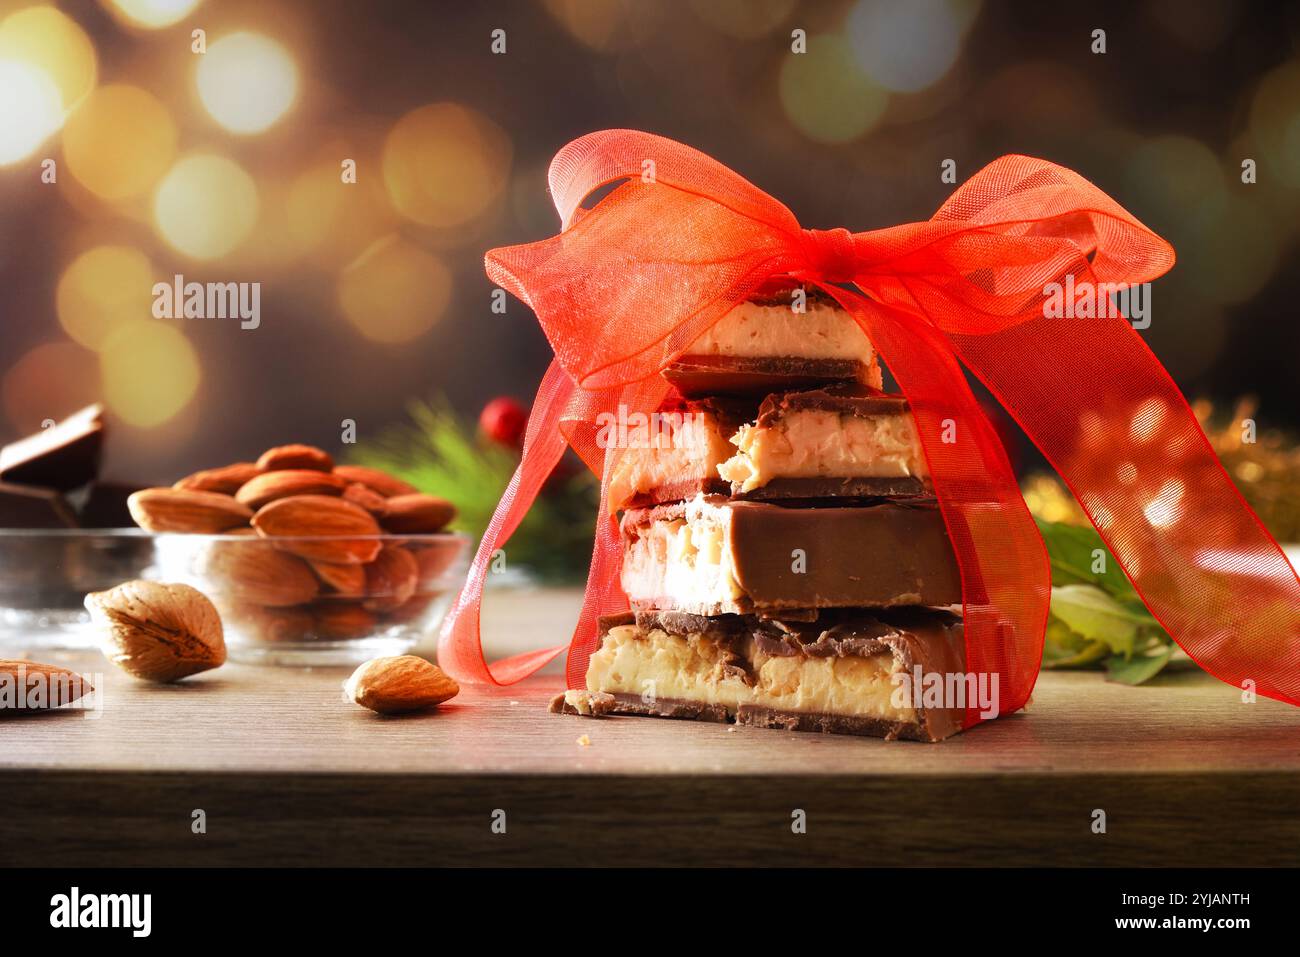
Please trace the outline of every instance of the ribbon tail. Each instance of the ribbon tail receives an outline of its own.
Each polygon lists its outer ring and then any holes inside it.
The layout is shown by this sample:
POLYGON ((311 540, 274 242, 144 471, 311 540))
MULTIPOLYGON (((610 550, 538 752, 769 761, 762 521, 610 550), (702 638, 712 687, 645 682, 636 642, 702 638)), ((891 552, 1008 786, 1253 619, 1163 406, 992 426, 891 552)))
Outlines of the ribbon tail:
POLYGON ((521 460, 480 542, 465 586, 443 624, 438 643, 438 660, 441 667, 460 682, 501 685, 513 684, 540 669, 564 650, 564 645, 528 652, 488 664, 482 651, 480 621, 483 586, 494 564, 506 556, 500 551, 526 515, 541 488, 568 446, 559 426, 576 386, 554 360, 543 377, 531 411, 521 460))
POLYGON ((1071 489, 1152 614, 1185 652, 1207 671, 1233 686, 1300 705, 1300 578, 1227 475, 1177 385, 1127 320, 1117 316, 1062 320, 1038 316, 996 332, 979 335, 948 334, 964 361, 1008 410, 1071 489))
POLYGON ((983 413, 945 336, 923 319, 836 288, 825 287, 850 310, 883 357, 912 408, 925 458, 959 567, 962 579, 966 674, 993 691, 996 707, 988 710, 968 701, 966 726, 1021 709, 1029 698, 1039 671, 1050 596, 1050 568, 1042 539, 1023 499, 1001 441, 983 413))

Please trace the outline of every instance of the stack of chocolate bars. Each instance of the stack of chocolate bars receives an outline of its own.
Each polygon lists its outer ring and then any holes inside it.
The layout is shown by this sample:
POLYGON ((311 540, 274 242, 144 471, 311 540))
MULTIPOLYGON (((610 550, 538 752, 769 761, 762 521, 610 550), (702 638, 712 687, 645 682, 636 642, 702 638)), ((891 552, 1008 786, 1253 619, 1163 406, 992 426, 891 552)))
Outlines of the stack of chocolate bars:
POLYGON ((769 290, 737 306, 663 372, 676 393, 656 419, 653 439, 623 450, 609 478, 609 505, 622 513, 622 586, 633 609, 600 621, 600 645, 590 658, 584 691, 567 692, 554 708, 572 713, 623 713, 934 741, 961 730, 965 710, 914 692, 927 675, 953 676, 965 672, 961 617, 949 609, 962 601, 960 577, 941 513, 934 500, 913 418, 904 397, 881 392, 881 371, 871 344, 850 315, 831 297, 809 290, 801 311, 791 307, 795 289, 769 290))

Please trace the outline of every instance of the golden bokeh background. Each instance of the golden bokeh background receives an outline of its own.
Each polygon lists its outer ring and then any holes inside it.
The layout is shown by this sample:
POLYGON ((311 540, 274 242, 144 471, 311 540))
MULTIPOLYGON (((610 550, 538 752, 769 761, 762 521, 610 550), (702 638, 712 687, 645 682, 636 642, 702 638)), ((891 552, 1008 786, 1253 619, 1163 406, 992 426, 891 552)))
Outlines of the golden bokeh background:
POLYGON ((1186 392, 1228 398, 1255 392, 1272 424, 1300 425, 1294 378, 1300 326, 1294 319, 1300 192, 1300 19, 1279 5, 1243 11, 1227 0, 1145 0, 1110 11, 973 0, 524 0, 487 4, 262 0, 0 0, 0 323, 0 440, 16 437, 95 399, 106 404, 113 429, 107 469, 118 478, 153 482, 294 438, 336 447, 343 420, 354 420, 363 439, 402 417, 408 401, 443 391, 469 415, 497 393, 528 399, 548 361, 547 345, 525 307, 514 301, 498 316, 481 265, 485 248, 547 237, 557 226, 544 183, 548 158, 570 138, 600 127, 639 127, 687 141, 726 162, 788 204, 807 226, 863 229, 926 218, 954 188, 940 179, 942 161, 955 160, 958 182, 1005 151, 1037 154, 1080 170, 1176 245, 1180 265, 1155 287, 1153 325, 1142 333, 1186 392), (154 284, 260 282, 260 323, 156 315, 154 284), (1107 53, 1091 52, 1096 28, 1107 30, 1107 53), (1253 160, 1258 182, 1242 183, 1244 160, 1253 160))

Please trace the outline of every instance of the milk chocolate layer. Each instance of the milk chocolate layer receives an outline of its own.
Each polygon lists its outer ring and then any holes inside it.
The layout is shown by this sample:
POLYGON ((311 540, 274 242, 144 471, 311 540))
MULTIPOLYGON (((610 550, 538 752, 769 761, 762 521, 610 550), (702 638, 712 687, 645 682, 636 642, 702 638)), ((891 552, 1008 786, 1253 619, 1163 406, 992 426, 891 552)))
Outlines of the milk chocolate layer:
POLYGON ((590 661, 586 680, 588 691, 613 695, 609 713, 734 722, 759 727, 938 741, 962 730, 965 704, 943 701, 944 707, 926 707, 919 699, 896 690, 918 676, 964 674, 964 636, 959 616, 933 609, 910 608, 892 611, 857 609, 823 612, 813 621, 736 616, 706 617, 675 613, 628 613, 600 619, 601 645, 590 661))
POLYGON ((779 391, 813 388, 848 381, 878 388, 883 384, 879 365, 858 359, 822 358, 805 358, 793 356, 747 357, 741 356, 684 354, 664 368, 662 374, 682 395, 693 398, 714 395, 753 396, 779 391))
POLYGON ((932 499, 916 499, 912 505, 887 502, 857 507, 825 506, 799 507, 701 497, 686 503, 627 511, 622 524, 624 551, 621 585, 634 608, 679 611, 707 616, 741 613, 776 614, 786 609, 957 604, 962 600, 960 578, 943 519, 932 499))

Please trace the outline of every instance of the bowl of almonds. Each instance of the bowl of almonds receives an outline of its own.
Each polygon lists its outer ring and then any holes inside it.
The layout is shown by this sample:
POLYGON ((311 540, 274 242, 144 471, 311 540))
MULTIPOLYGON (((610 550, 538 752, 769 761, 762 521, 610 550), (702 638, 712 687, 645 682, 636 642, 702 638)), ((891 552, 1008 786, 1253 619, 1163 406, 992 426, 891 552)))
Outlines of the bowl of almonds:
POLYGON ((352 664, 380 655, 401 655, 435 631, 464 579, 471 539, 446 529, 457 513, 451 502, 419 491, 391 474, 361 466, 337 465, 326 451, 301 444, 268 449, 259 459, 193 473, 169 487, 141 489, 127 502, 136 524, 156 534, 154 576, 191 585, 210 597, 221 615, 232 659, 284 664, 352 664))

